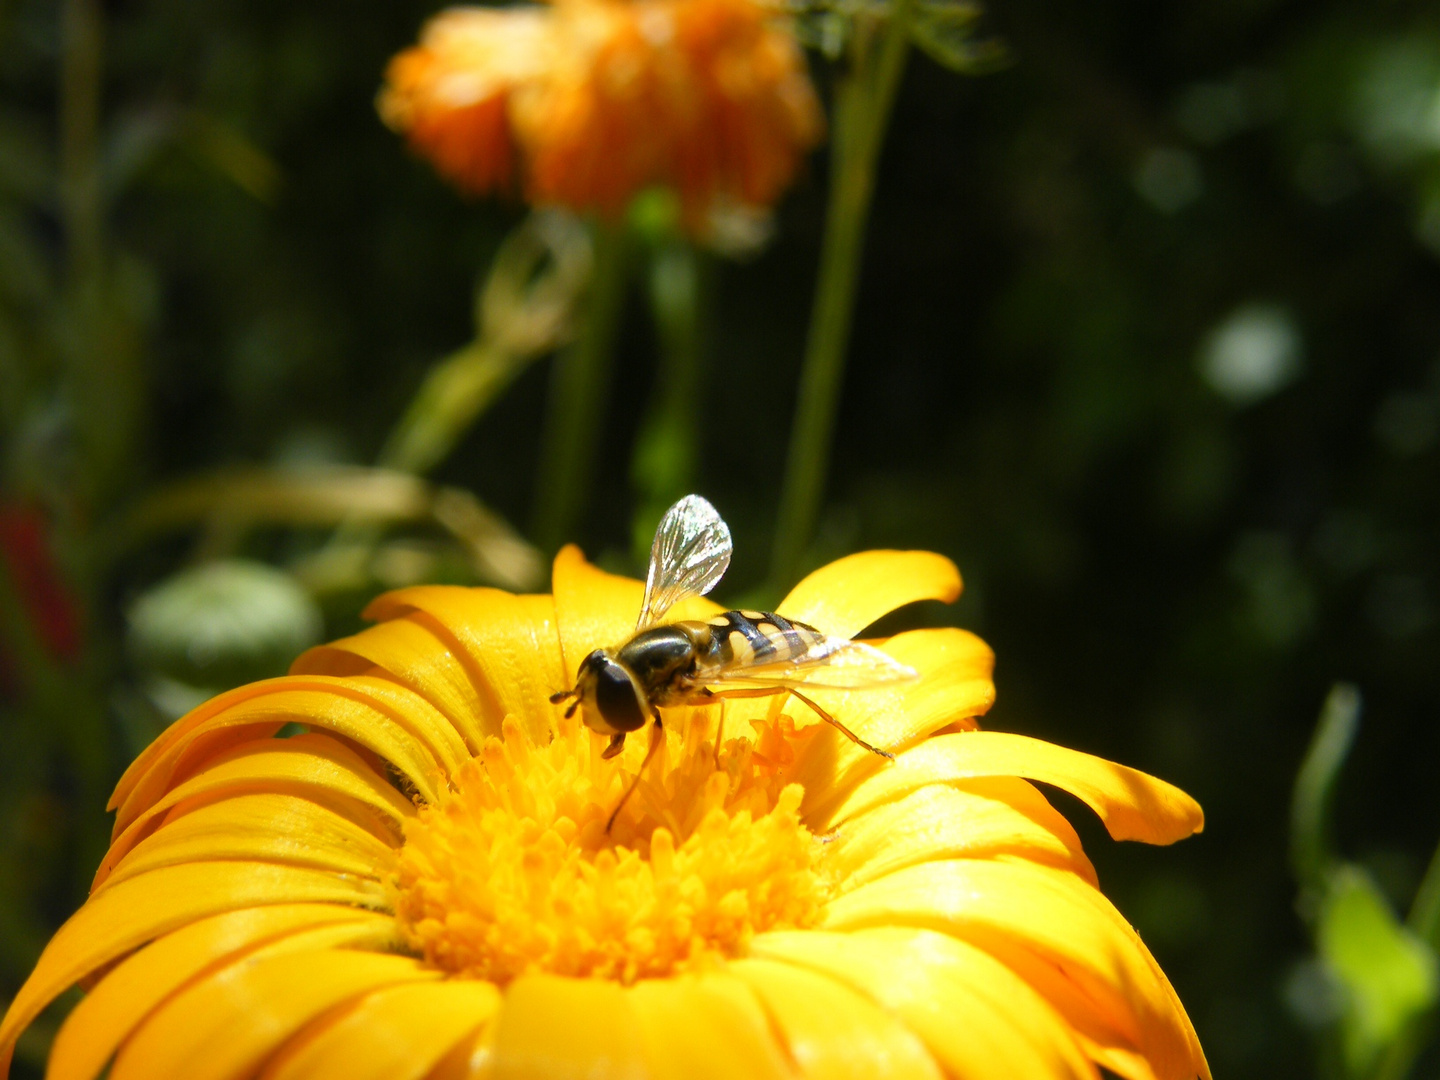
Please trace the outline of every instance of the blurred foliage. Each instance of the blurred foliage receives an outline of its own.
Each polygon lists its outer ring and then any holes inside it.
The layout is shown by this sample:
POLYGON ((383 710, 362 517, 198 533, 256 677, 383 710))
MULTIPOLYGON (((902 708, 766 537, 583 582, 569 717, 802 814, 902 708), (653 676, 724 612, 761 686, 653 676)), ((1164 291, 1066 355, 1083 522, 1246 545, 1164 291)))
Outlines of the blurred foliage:
MULTIPOLYGON (((1394 912, 1440 905, 1424 869, 1440 828, 1440 302, 1440 14, 1435 3, 1271 0, 1152 6, 995 0, 977 40, 1005 42, 1005 65, 985 79, 957 79, 941 63, 969 9, 937 5, 905 68, 880 162, 819 533, 803 563, 868 546, 930 547, 957 558, 968 584, 960 604, 901 617, 963 624, 996 646, 999 703, 989 722, 1110 756, 1181 784, 1206 806, 1206 834, 1166 853, 1112 845, 1069 803, 1108 892, 1150 943, 1192 1014, 1218 1076, 1312 1077, 1325 1059, 1363 1063, 1434 990, 1434 971, 1394 912), (1318 935, 1319 959, 1294 906, 1285 812, 1317 707, 1336 678, 1364 689, 1368 719, 1335 789, 1333 850, 1349 853, 1337 885, 1301 907, 1318 935)), ((563 275, 559 250, 495 259, 524 219, 518 206, 462 202, 398 146, 371 109, 381 69, 434 6, 14 0, 0 9, 0 553, 0 983, 17 986, 49 932, 82 896, 108 828, 102 804, 118 771, 175 703, 124 644, 128 613, 173 575, 218 559, 247 560, 289 573, 337 636, 377 589, 420 580, 534 582, 537 554, 507 522, 532 522, 551 351, 572 333, 563 312, 502 362, 483 305, 488 288, 547 302, 563 275), (429 380, 451 378, 475 399, 504 387, 504 406, 442 430, 396 434, 429 380)), ((617 290, 614 368, 589 400, 601 448, 580 488, 577 539, 608 565, 633 571, 650 516, 680 484, 710 496, 737 535, 728 595, 764 588, 828 188, 823 151, 760 245, 739 261, 679 249, 663 224, 638 222, 628 289, 617 290)), ((844 37, 813 57, 821 88, 833 87, 844 37)), ((1415 1075, 1440 1069, 1432 1048, 1415 1075)))
POLYGON ((1333 808, 1343 766, 1357 737, 1362 700, 1355 686, 1337 683, 1326 700, 1314 736, 1296 780, 1291 813, 1291 859, 1301 888, 1298 911, 1312 927, 1318 962, 1298 966, 1286 990, 1293 1011, 1321 1035, 1321 1074, 1351 1080, 1395 1080, 1406 1075, 1429 1036, 1432 1016, 1440 996, 1440 975, 1431 892, 1440 885, 1440 847, 1415 897, 1407 924, 1402 924, 1372 874, 1334 851, 1333 808))

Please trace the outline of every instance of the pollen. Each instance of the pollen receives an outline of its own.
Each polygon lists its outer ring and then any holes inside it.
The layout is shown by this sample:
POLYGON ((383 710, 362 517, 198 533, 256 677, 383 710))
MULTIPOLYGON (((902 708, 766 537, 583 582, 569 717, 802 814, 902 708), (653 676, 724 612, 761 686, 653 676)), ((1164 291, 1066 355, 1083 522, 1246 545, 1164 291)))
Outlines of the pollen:
POLYGON ((830 889, 823 862, 824 846, 800 821, 801 786, 776 781, 777 767, 793 754, 798 737, 786 716, 752 721, 755 735, 726 740, 719 755, 713 749, 719 706, 694 709, 681 735, 671 731, 609 832, 605 826, 644 755, 646 733, 636 733, 622 758, 607 762, 599 757, 605 740, 568 721, 547 745, 537 746, 512 719, 456 776, 452 787, 408 825, 397 878, 396 911, 404 937, 428 962, 451 973, 503 984, 525 973, 541 972, 630 982, 713 966, 721 959, 743 955, 752 936, 765 930, 809 928, 820 921, 830 889))

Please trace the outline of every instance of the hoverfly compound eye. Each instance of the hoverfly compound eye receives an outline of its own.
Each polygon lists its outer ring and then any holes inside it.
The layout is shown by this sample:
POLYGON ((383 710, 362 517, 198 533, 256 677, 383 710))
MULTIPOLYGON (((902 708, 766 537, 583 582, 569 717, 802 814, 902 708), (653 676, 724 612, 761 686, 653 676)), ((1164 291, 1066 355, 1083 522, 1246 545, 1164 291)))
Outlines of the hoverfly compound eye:
POLYGON ((615 732, 626 732, 638 730, 646 724, 646 717, 638 690, 629 672, 621 664, 602 656, 596 663, 595 702, 602 718, 615 732))

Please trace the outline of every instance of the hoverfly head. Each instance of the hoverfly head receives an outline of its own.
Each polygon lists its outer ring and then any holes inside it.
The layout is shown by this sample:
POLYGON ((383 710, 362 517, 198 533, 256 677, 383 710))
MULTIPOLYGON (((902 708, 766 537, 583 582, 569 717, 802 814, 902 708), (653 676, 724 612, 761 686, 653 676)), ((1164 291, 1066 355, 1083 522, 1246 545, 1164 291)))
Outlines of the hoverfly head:
POLYGON ((646 697, 634 674, 607 649, 597 649, 584 658, 580 666, 574 694, 586 725, 595 731, 611 736, 640 729, 646 722, 646 697))

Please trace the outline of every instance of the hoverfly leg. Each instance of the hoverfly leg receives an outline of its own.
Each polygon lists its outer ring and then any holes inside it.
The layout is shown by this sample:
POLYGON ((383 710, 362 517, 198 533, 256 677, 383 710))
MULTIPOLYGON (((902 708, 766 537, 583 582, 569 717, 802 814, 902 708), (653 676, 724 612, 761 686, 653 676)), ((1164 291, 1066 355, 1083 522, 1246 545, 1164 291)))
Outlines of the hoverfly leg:
POLYGON ((854 743, 866 750, 893 761, 894 754, 870 744, 862 739, 816 703, 792 687, 788 692, 805 704, 824 720, 839 731, 854 743))
MULTIPOLYGON (((606 824, 605 833, 609 833, 622 809, 636 789, 643 775, 665 738, 659 712, 654 712, 655 722, 651 730, 650 743, 643 761, 616 806, 606 824)), ((624 737, 623 733, 614 737, 622 743, 624 737)), ((609 747, 606 752, 603 756, 609 756, 609 747)), ((612 748, 617 744, 612 739, 612 748)))
POLYGON ((719 699, 757 697, 778 693, 789 693, 807 706, 823 720, 828 723, 857 745, 866 750, 894 761, 894 754, 874 746, 862 739, 815 702, 792 687, 767 688, 715 691, 705 690, 706 696, 719 699))
POLYGON ((697 697, 720 701, 720 713, 713 745, 714 766, 716 771, 720 771, 721 753, 725 716, 725 707, 722 695, 716 693, 705 687, 700 687, 695 693, 697 697))
POLYGON ((622 752, 624 747, 626 736, 626 732, 621 732, 612 736, 611 740, 601 755, 602 758, 607 760, 622 752))

